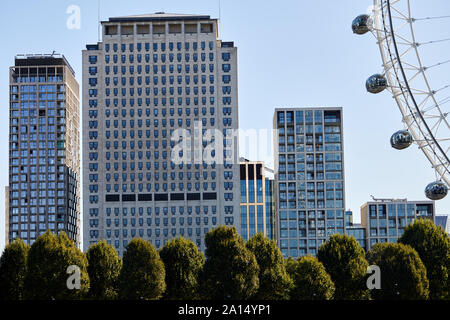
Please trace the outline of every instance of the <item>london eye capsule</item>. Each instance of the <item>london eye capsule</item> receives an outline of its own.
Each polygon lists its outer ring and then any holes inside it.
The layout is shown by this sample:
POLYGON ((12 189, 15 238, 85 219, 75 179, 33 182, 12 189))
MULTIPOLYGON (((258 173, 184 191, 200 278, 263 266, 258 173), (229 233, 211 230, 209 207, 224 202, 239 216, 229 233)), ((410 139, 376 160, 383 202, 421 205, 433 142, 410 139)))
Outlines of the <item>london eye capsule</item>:
POLYGON ((376 74, 369 77, 366 82, 366 88, 369 93, 375 94, 379 93, 383 91, 387 88, 387 81, 386 77, 380 74, 376 74))
POLYGON ((448 193, 448 188, 446 184, 441 181, 438 181, 428 184, 425 190, 425 194, 428 199, 433 200, 440 200, 446 197, 448 193))
POLYGON ((352 25, 352 29, 354 34, 362 35, 370 31, 370 30, 372 26, 373 22, 370 16, 366 14, 363 14, 358 16, 353 20, 352 25))
POLYGON ((402 130, 398 131, 392 135, 390 141, 391 145, 394 149, 401 150, 408 148, 413 142, 413 138, 411 134, 408 130, 402 130))

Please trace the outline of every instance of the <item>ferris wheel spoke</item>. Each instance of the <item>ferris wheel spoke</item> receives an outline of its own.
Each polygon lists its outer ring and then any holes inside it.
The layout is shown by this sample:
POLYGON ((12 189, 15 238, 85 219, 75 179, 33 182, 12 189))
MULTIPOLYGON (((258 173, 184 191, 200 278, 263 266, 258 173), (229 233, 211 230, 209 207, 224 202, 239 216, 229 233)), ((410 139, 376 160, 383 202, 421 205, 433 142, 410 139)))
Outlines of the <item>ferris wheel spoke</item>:
MULTIPOLYGON (((415 44, 408 39, 404 37, 399 34, 396 34, 396 38, 397 37, 403 40, 405 42, 397 42, 397 45, 401 44, 402 45, 413 47, 414 45, 415 44)), ((411 48, 408 48, 408 52, 409 50, 411 48)), ((402 56, 404 55, 400 55, 400 57, 402 56)))
MULTIPOLYGON (((397 60, 400 59, 404 58, 414 47, 412 46, 408 46, 400 55, 399 53, 399 58, 397 58, 397 60)), ((403 61, 402 62, 403 64, 403 61)))
POLYGON ((417 77, 418 76, 422 74, 422 70, 419 69, 418 71, 416 68, 416 73, 412 75, 412 76, 408 78, 408 83, 411 84, 412 84, 417 77))
POLYGON ((450 41, 450 38, 446 38, 444 39, 436 40, 420 43, 416 43, 417 46, 421 46, 425 45, 438 43, 450 41))
POLYGON ((435 64, 427 67, 422 68, 424 69, 424 71, 432 68, 446 64, 450 62, 450 60, 448 60, 438 63, 435 64))
POLYGON ((398 33, 407 26, 409 26, 409 21, 405 19, 401 18, 404 22, 400 25, 396 27, 395 33, 397 34, 398 33))
POLYGON ((421 111, 424 115, 426 111, 426 110, 425 106, 428 101, 430 100, 430 96, 429 95, 425 97, 418 105, 419 109, 421 109, 421 111))
MULTIPOLYGON (((428 106, 422 109, 422 112, 425 113, 426 113, 432 110, 437 108, 438 106, 437 104, 433 104, 433 105, 428 106)), ((439 102, 439 105, 442 105, 448 102, 449 101, 442 101, 444 102, 439 102)))
POLYGON ((434 168, 438 174, 438 180, 442 179, 442 178, 446 171, 448 171, 449 167, 449 164, 447 163, 437 163, 434 165, 432 165, 432 168, 434 168))
POLYGON ((417 95, 423 95, 432 96, 432 92, 421 90, 423 89, 411 88, 410 88, 412 92, 416 94, 417 95))
POLYGON ((406 61, 403 61, 402 64, 404 65, 404 69, 406 70, 421 71, 421 69, 415 65, 406 61), (405 67, 406 66, 408 67, 405 67))
MULTIPOLYGON (((450 102, 450 96, 447 97, 439 101, 439 106, 443 105, 449 102, 450 102)), ((437 107, 437 105, 433 106, 436 107, 437 107)))
POLYGON ((433 91, 434 94, 438 93, 450 87, 450 85, 445 85, 447 86, 444 86, 439 89, 433 91))
MULTIPOLYGON (((446 118, 444 116, 435 114, 436 115, 432 115, 426 114, 428 115, 424 115, 424 118, 428 120, 431 124, 432 121, 442 121, 446 118)), ((438 139, 437 137, 436 139, 438 139)))
MULTIPOLYGON (((437 135, 437 133, 439 132, 437 132, 442 122, 442 118, 440 116, 439 119, 437 121, 431 128, 432 132, 434 129, 434 133, 436 137, 437 135)), ((438 138, 435 139, 438 141, 438 138)))
POLYGON ((402 12, 392 5, 394 4, 399 1, 394 1, 396 2, 391 2, 391 9, 395 11, 398 14, 405 20, 409 20, 409 17, 407 16, 402 12))
POLYGON ((446 15, 448 16, 437 16, 433 17, 417 18, 412 18, 412 22, 428 20, 446 19, 450 18, 450 15, 446 15))

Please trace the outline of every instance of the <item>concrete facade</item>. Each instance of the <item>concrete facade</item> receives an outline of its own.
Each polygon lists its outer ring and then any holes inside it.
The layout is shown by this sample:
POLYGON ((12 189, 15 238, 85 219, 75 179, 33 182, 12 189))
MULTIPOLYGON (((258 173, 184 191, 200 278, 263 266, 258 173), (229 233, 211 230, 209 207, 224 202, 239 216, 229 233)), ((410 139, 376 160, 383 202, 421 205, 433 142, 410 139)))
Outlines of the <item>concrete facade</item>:
POLYGON ((192 239, 201 250, 205 250, 204 237, 209 230, 220 225, 235 225, 240 232, 239 217, 239 148, 235 131, 238 127, 237 49, 232 42, 218 40, 217 21, 207 16, 158 13, 147 15, 111 18, 102 22, 102 41, 83 50, 83 107, 84 251, 92 244, 104 239, 122 253, 128 242, 134 237, 141 237, 149 240, 159 249, 170 239, 180 235, 192 239), (181 163, 172 160, 182 157, 181 163))

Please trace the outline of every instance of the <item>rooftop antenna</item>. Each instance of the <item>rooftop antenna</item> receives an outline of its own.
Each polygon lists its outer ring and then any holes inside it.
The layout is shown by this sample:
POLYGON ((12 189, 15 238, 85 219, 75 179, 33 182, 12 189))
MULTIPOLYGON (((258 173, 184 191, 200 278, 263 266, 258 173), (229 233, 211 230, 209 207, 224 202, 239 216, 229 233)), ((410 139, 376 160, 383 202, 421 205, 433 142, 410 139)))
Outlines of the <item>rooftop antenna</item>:
POLYGON ((218 37, 221 38, 220 35, 220 31, 221 15, 221 0, 218 0, 219 4, 218 2, 219 6, 219 15, 218 30, 218 37))
POLYGON ((100 15, 100 0, 98 0, 98 42, 100 42, 100 40, 101 34, 100 36, 101 30, 100 15))

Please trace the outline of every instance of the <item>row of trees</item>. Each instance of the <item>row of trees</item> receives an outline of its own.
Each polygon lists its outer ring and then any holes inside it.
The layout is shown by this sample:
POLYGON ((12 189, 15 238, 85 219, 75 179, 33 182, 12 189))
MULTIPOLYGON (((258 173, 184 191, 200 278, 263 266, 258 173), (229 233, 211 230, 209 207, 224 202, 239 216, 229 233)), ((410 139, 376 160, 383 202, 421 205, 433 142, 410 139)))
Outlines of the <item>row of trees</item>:
POLYGON ((419 220, 407 227, 398 243, 378 244, 366 254, 354 237, 343 235, 334 235, 319 248, 317 257, 305 256, 296 261, 291 258, 284 259, 275 242, 258 234, 245 243, 233 227, 220 227, 210 231, 205 238, 206 246, 205 257, 192 241, 180 237, 170 241, 158 252, 149 241, 134 238, 128 245, 121 260, 114 248, 103 241, 93 245, 84 255, 64 233, 57 236, 48 232, 37 239, 31 247, 18 240, 8 245, 1 256, 0 265, 0 298, 13 300, 28 299, 150 299, 183 300, 206 299, 221 300, 228 299, 241 300, 248 299, 273 300, 378 299, 450 299, 450 240, 447 234, 428 220, 419 220), (381 290, 367 290, 367 269, 369 265, 377 265, 381 271, 381 290), (69 290, 67 284, 67 268, 71 265, 79 266, 80 272, 80 290, 69 290))

